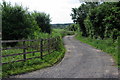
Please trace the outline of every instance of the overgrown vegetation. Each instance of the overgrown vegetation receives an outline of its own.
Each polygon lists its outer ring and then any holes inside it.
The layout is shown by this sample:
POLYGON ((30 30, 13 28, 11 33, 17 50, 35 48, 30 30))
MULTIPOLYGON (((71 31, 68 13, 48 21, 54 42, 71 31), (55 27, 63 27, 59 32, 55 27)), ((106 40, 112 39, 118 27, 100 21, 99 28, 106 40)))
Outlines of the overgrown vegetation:
POLYGON ((118 38, 118 64, 120 70, 120 35, 118 38))
MULTIPOLYGON (((51 33, 50 16, 48 14, 44 13, 36 12, 38 11, 30 12, 26 9, 28 8, 23 8, 22 6, 16 5, 12 6, 10 3, 6 3, 4 0, 3 3, 0 4, 2 7, 2 40, 13 40, 26 39, 30 38, 28 39, 34 39, 38 38, 38 34, 39 36, 42 35, 44 33, 49 33, 49 34, 51 33)), ((10 44, 8 45, 14 46, 17 44, 10 44)))
MULTIPOLYGON (((11 75, 19 74, 24 73, 35 70, 50 66, 54 65, 56 63, 62 59, 64 55, 65 51, 65 49, 63 45, 62 37, 66 35, 62 33, 64 31, 62 30, 58 30, 56 31, 58 32, 54 32, 57 30, 51 31, 53 32, 52 34, 54 35, 51 35, 51 39, 52 37, 56 37, 60 36, 59 37, 56 44, 57 44, 55 48, 51 54, 48 54, 48 51, 43 51, 43 55, 47 55, 42 57, 44 58, 43 59, 39 58, 37 58, 21 62, 10 63, 2 65, 2 72, 3 70, 2 76, 5 77, 9 77, 11 75)), ((19 55, 15 56, 12 56, 4 58, 4 57, 2 58, 2 62, 7 62, 19 60, 23 59, 23 55, 19 55)), ((4 50, 2 51, 3 57, 5 55, 19 53, 23 53, 23 50, 21 49, 14 49, 10 50, 4 50)), ((40 52, 36 52, 36 54, 35 52, 33 56, 33 53, 29 54, 26 55, 28 59, 29 58, 36 57, 40 56, 40 52)), ((34 50, 38 48, 33 49, 35 48, 30 48, 29 50, 28 48, 26 52, 35 51, 37 50, 34 50)), ((35 42, 34 43, 33 45, 40 44, 35 42)), ((54 42, 49 43, 51 44, 54 42)), ((50 36, 48 37, 46 38, 49 38, 50 36)))
MULTIPOLYGON (((45 13, 37 12, 38 11, 30 12, 26 9, 28 8, 23 8, 22 6, 16 5, 12 6, 10 3, 6 3, 4 0, 3 3, 0 4, 2 7, 2 13, 3 11, 2 20, 2 40, 13 40, 30 39, 39 39, 43 38, 43 39, 47 38, 60 37, 58 41, 59 41, 55 51, 48 55, 43 57, 43 59, 38 58, 30 60, 23 62, 18 62, 9 64, 5 64, 2 66, 2 70, 3 72, 2 77, 9 77, 11 75, 19 74, 24 73, 35 70, 40 69, 44 67, 52 66, 52 65, 56 63, 60 60, 61 60, 64 55, 65 51, 63 44, 62 37, 63 37, 67 34, 74 34, 70 32, 66 32, 65 30, 61 29, 51 29, 50 19, 50 15, 45 13)), ((22 52, 24 52, 19 49, 15 50, 15 49, 11 50, 2 51, 2 55, 17 53, 22 52)), ((2 62, 10 61, 15 60, 21 59, 24 57, 19 55, 10 59, 12 58, 2 58, 2 62)), ((7 44, 1 46, 3 47, 14 47, 20 44, 21 43, 10 43, 12 44, 7 44)), ((40 56, 40 54, 36 53, 34 53, 34 55, 35 56, 40 56)), ((28 57, 29 57, 33 56, 32 54, 29 54, 28 57)), ((45 54, 46 54, 46 52, 42 53, 45 54)), ((28 51, 30 51, 29 49, 28 51)))
POLYGON ((79 31, 79 25, 77 24, 72 24, 68 26, 65 28, 65 30, 70 31, 75 31, 73 32, 79 31))
POLYGON ((77 26, 79 23, 79 31, 77 33, 77 39, 81 40, 81 41, 89 44, 93 46, 106 52, 107 52, 112 55, 118 64, 119 66, 119 64, 118 60, 119 62, 118 54, 119 56, 118 49, 118 36, 120 36, 120 27, 119 29, 120 23, 120 2, 101 2, 103 3, 95 2, 87 2, 83 3, 80 7, 76 8, 72 8, 72 14, 71 12, 72 19, 77 26))
POLYGON ((107 38, 112 38, 114 42, 117 38, 119 34, 120 36, 120 27, 119 29, 120 23, 119 24, 120 20, 120 2, 106 2, 99 4, 101 3, 95 2, 97 3, 93 2, 94 3, 90 2, 85 2, 87 3, 83 3, 79 8, 73 8, 72 11, 73 13, 71 14, 72 18, 75 23, 79 24, 80 30, 81 33, 82 31, 82 36, 87 37, 104 39, 107 38))
POLYGON ((52 66, 63 58, 65 52, 63 47, 61 45, 62 49, 61 51, 55 51, 51 54, 44 56, 43 59, 37 58, 36 59, 28 60, 25 62, 19 62, 10 64, 6 64, 2 66, 3 68, 2 77, 9 77, 11 75, 19 74, 28 72, 36 70, 47 67, 52 66))

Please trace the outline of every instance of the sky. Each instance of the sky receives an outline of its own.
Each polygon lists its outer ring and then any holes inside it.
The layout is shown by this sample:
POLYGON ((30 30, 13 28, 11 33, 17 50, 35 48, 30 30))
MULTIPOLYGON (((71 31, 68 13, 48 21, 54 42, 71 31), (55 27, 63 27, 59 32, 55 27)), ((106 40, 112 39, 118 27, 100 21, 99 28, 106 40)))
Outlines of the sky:
POLYGON ((34 10, 41 12, 44 12, 51 15, 50 16, 50 17, 52 21, 51 24, 64 23, 73 23, 73 22, 70 15, 72 13, 71 9, 76 7, 76 8, 80 6, 81 2, 80 4, 79 0, 4 0, 7 2, 11 2, 11 3, 13 6, 16 2, 18 5, 22 5, 24 7, 30 8, 27 10, 31 11, 35 11, 34 10))

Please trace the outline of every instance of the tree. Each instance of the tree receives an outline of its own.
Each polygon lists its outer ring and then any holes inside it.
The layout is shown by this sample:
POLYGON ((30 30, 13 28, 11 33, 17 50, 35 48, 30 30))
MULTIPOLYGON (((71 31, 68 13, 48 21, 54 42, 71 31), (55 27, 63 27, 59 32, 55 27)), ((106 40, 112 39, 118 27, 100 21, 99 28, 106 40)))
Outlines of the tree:
MULTIPOLYGON (((110 37, 112 38, 112 36, 116 36, 116 38, 114 37, 113 39, 117 39, 118 34, 116 32, 120 31, 120 29, 117 27, 120 25, 119 21, 120 17, 119 13, 120 13, 119 9, 120 11, 120 8, 115 5, 118 3, 104 3, 102 4, 95 8, 96 9, 91 10, 88 16, 89 16, 89 19, 92 25, 92 29, 91 30, 93 29, 93 33, 95 38, 101 37, 99 38, 103 39, 106 38, 110 38, 110 37), (112 34, 115 33, 114 35, 112 34)), ((88 24, 87 28, 89 26, 88 24)))
MULTIPOLYGON (((2 40, 16 40, 26 38, 34 32, 34 28, 35 29, 38 27, 34 24, 34 20, 32 20, 32 16, 30 14, 27 10, 28 9, 23 9, 23 7, 18 5, 13 6, 9 3, 4 2, 1 4, 2 10, 2 40)), ((9 45, 13 45, 13 46, 17 44, 15 43, 16 44, 11 44, 9 45)))
POLYGON ((72 12, 73 10, 73 13, 71 15, 74 22, 78 23, 80 25, 80 29, 82 33, 82 36, 89 36, 93 38, 102 38, 100 39, 108 38, 112 38, 114 42, 116 40, 119 35, 120 37, 120 27, 119 29, 120 23, 120 2, 114 3, 113 1, 112 3, 108 2, 104 2, 100 4, 101 3, 97 3, 85 2, 87 3, 83 3, 79 8, 73 8, 72 12))
POLYGON ((66 30, 73 31, 78 31, 79 29, 78 24, 72 24, 68 26, 67 25, 66 30))
POLYGON ((51 27, 50 23, 51 19, 50 21, 50 15, 48 15, 44 13, 40 13, 35 11, 33 14, 35 17, 35 21, 36 19, 38 26, 39 24, 39 28, 40 28, 42 32, 47 33, 49 33, 50 35, 51 31, 51 27))
POLYGON ((3 37, 2 38, 3 40, 7 40, 22 39, 23 37, 27 37, 27 36, 29 33, 29 28, 32 26, 28 23, 30 23, 29 21, 28 14, 27 10, 25 10, 20 6, 17 5, 13 7, 9 2, 9 4, 5 2, 3 2, 2 9, 2 30, 3 28, 2 33, 3 37))
POLYGON ((84 21, 88 14, 90 9, 94 8, 94 7, 98 6, 98 3, 96 2, 97 3, 93 2, 95 3, 87 2, 82 4, 81 5, 79 8, 72 8, 72 12, 74 13, 71 13, 72 18, 73 22, 78 23, 80 27, 81 33, 82 31, 82 36, 83 36, 87 37, 88 35, 86 31, 86 28, 84 24, 84 21))

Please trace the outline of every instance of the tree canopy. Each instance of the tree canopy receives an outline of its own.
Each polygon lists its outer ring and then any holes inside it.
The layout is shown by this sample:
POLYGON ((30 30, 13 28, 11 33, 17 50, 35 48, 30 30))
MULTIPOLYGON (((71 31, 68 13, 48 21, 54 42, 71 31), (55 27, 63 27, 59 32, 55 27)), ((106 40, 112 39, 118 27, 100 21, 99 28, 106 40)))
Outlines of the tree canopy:
POLYGON ((73 22, 78 23, 80 28, 81 34, 82 32, 82 36, 87 36, 85 37, 89 36, 93 38, 102 38, 100 39, 109 38, 113 38, 111 39, 116 40, 117 38, 120 34, 120 2, 104 2, 100 4, 101 3, 97 3, 87 2, 88 3, 83 3, 80 7, 76 8, 73 8, 72 10, 72 14, 71 14, 73 22))
POLYGON ((2 8, 2 39, 5 40, 16 40, 26 38, 29 36, 34 36, 34 34, 33 33, 37 31, 40 32, 50 33, 51 29, 50 28, 50 16, 45 13, 35 12, 29 12, 27 8, 23 8, 22 6, 16 5, 12 6, 11 4, 4 1, 2 2, 4 3, 0 4, 2 8))
POLYGON ((72 8, 72 12, 74 13, 71 13, 72 18, 73 22, 78 23, 80 27, 80 29, 82 33, 82 35, 87 37, 88 36, 86 30, 84 23, 84 21, 88 14, 90 9, 92 9, 98 5, 98 3, 97 2, 91 3, 93 2, 88 2, 81 4, 81 6, 77 8, 72 8))

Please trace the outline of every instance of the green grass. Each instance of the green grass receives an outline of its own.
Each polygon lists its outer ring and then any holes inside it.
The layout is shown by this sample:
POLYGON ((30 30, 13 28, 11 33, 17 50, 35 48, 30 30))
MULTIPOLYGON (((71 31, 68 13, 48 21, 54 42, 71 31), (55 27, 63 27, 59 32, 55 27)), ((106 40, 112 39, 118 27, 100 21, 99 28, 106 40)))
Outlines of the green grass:
POLYGON ((53 36, 57 35, 58 36, 59 35, 63 37, 67 35, 74 35, 76 33, 73 31, 68 31, 64 29, 53 29, 53 33, 51 33, 55 35, 53 36))
MULTIPOLYGON (((50 34, 46 34, 42 33, 38 34, 39 33, 34 33, 35 37, 34 39, 38 39, 43 38, 43 39, 48 38, 58 37, 59 35, 60 39, 61 40, 57 40, 59 41, 57 47, 57 49, 53 52, 52 53, 47 55, 42 58, 44 59, 39 58, 28 60, 24 62, 25 61, 21 62, 18 62, 7 64, 2 65, 2 77, 8 77, 12 75, 20 74, 29 72, 43 68, 51 66, 58 62, 63 58, 65 51, 65 49, 62 42, 62 37, 63 37, 68 34, 66 32, 64 29, 53 29, 52 33, 50 34)), ((12 56, 5 58, 3 56, 2 61, 3 62, 7 62, 19 60, 23 59, 23 55, 20 55, 16 56, 12 56)), ((11 50, 3 50, 2 53, 3 55, 12 54, 19 53, 23 53, 23 50, 21 49, 13 49, 11 50)), ((35 55, 33 56, 32 52, 31 54, 27 54, 27 58, 36 57, 36 56, 40 56, 40 53, 38 52, 33 54, 35 55)), ((30 45, 36 44, 37 45, 41 43, 37 42, 31 43, 29 41, 25 44, 27 45, 31 44, 30 45)), ((36 51, 36 49, 31 49, 31 48, 29 49, 25 52, 36 51)), ((22 42, 20 43, 17 44, 18 47, 21 46, 22 42)), ((43 52, 43 56, 45 54, 47 54, 47 52, 43 52)), ((69 32, 69 34, 73 34, 73 32, 69 32)), ((28 39, 32 39, 31 37, 28 39)))
POLYGON ((119 70, 120 68, 120 35, 118 38, 118 63, 119 61, 118 65, 119 63, 119 70))
POLYGON ((63 29, 53 29, 52 34, 54 36, 62 36, 62 37, 66 35, 66 31, 63 29))
POLYGON ((2 66, 0 64, 0 80, 2 77, 2 66))
MULTIPOLYGON (((18 62, 10 64, 5 64, 2 66, 3 70, 2 76, 5 77, 9 77, 11 75, 19 74, 28 72, 36 70, 50 66, 51 66, 63 58, 65 51, 63 45, 61 48, 61 51, 55 51, 52 53, 43 57, 43 59, 38 58, 30 60, 28 60, 25 62, 18 62)), ((15 57, 15 61, 17 58, 19 57, 15 57)), ((4 58, 3 61, 5 60, 6 61, 4 58)), ((39 52, 38 55, 40 54, 39 52)), ((36 52, 35 54, 37 54, 36 52)), ((29 56, 30 58, 30 55, 29 56)))
POLYGON ((48 34, 48 33, 42 33, 42 32, 34 32, 33 36, 29 36, 28 39, 39 39, 42 38, 45 39, 45 38, 53 38, 53 37, 58 37, 58 36, 64 37, 65 35, 74 35, 75 33, 74 31, 68 31, 64 29, 52 29, 51 34, 48 34), (34 37, 33 37, 34 36, 34 37))
MULTIPOLYGON (((112 39, 103 39, 105 40, 97 39, 92 39, 88 37, 83 37, 79 34, 77 34, 76 37, 76 39, 80 40, 81 42, 86 43, 93 46, 94 47, 108 53, 112 56, 116 63, 117 65, 118 63, 118 50, 117 45, 118 47, 118 42, 117 41, 113 43, 112 39)), ((119 64, 118 66, 120 66, 119 64)))
MULTIPOLYGON (((40 41, 35 41, 33 42, 27 41, 25 45, 28 46, 28 45, 31 46, 29 45, 33 46, 37 46, 34 48, 30 48, 30 47, 26 49, 25 52, 39 51, 40 50, 40 46, 38 45, 40 45, 40 41)), ((17 56, 12 56, 4 57, 2 58, 2 62, 9 62, 13 61, 22 60, 23 59, 23 55, 16 55, 17 56)), ((2 50, 2 54, 3 56, 6 55, 14 54, 21 53, 22 54, 24 51, 23 49, 10 49, 6 50, 2 50)), ((34 53, 26 54, 27 59, 28 58, 40 56, 40 52, 38 52, 34 53)), ((22 42, 20 42, 14 47, 23 47, 22 42)), ((43 40, 44 46, 42 47, 47 48, 49 47, 45 46, 49 44, 47 44, 47 40, 45 40, 44 42, 43 40)), ((44 50, 43 55, 47 54, 47 51, 45 51, 44 50)), ((11 48, 10 46, 9 48, 11 48)), ((13 46, 12 48, 14 48, 13 46)), ((8 48, 8 47, 7 46, 7 48, 8 48)))
MULTIPOLYGON (((12 75, 20 74, 29 72, 37 70, 43 68, 47 67, 52 66, 56 63, 60 61, 63 57, 65 52, 65 49, 62 42, 62 36, 64 36, 64 35, 63 31, 65 30, 60 30, 56 31, 56 30, 51 33, 53 34, 48 35, 50 34, 41 34, 40 32, 40 36, 39 36, 36 38, 35 39, 39 38, 38 39, 42 36, 42 38, 47 38, 51 37, 49 38, 58 37, 59 35, 60 39, 58 40, 58 44, 56 50, 54 51, 50 54, 47 53, 49 52, 46 51, 42 53, 44 54, 42 55, 49 54, 47 55, 42 58, 44 59, 39 58, 28 60, 24 62, 25 61, 19 62, 18 62, 7 64, 2 65, 2 77, 8 77, 12 75)), ((5 57, 2 58, 2 62, 7 62, 19 60, 23 59, 23 55, 19 55, 15 56, 10 56, 5 58, 5 57)), ((2 51, 2 55, 5 55, 19 53, 23 53, 23 50, 21 49, 13 49, 11 50, 4 50, 2 51)), ((40 52, 36 52, 38 53, 34 53, 34 57, 32 53, 31 54, 27 54, 27 58, 36 57, 36 56, 40 56, 40 52)), ((40 44, 39 42, 35 42, 31 43, 29 41, 25 44, 28 45, 34 45, 32 44, 36 45, 40 44)), ((30 48, 25 51, 27 52, 34 51, 38 50, 33 48, 30 48)), ((22 43, 19 43, 15 46, 19 46, 17 47, 21 46, 22 43)), ((44 42, 45 44, 47 43, 45 42, 44 42)), ((39 50, 40 48, 38 47, 39 50)))
MULTIPOLYGON (((13 61, 22 60, 23 59, 23 55, 16 55, 16 56, 2 57, 2 62, 9 62, 13 61)), ((9 54, 23 53, 23 49, 12 49, 10 50, 6 50, 2 51, 3 56, 9 54)), ((34 53, 26 54, 26 58, 30 58, 40 56, 40 52, 38 52, 34 53)), ((30 50, 26 50, 26 52, 37 51, 33 49, 28 49, 30 50)), ((46 53, 44 50, 43 55, 48 54, 46 50, 46 53)))

